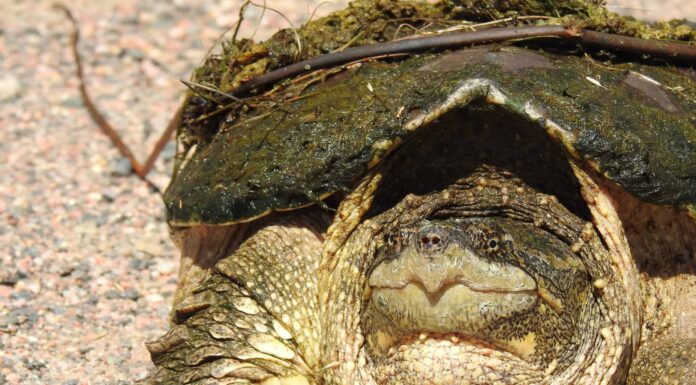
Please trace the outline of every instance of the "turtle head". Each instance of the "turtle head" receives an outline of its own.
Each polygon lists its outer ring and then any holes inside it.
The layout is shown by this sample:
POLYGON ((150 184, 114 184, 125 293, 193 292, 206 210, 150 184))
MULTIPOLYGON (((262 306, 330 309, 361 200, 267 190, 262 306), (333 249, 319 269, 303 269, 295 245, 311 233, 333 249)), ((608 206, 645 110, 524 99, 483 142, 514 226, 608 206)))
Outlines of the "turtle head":
POLYGON ((400 372, 409 373, 403 378, 421 378, 433 369, 416 363, 436 358, 444 367, 451 366, 452 380, 463 381, 469 379, 465 373, 455 374, 455 368, 461 368, 463 362, 479 362, 487 355, 497 355, 516 368, 533 367, 555 370, 559 362, 569 362, 568 358, 576 353, 583 326, 581 313, 591 308, 592 294, 590 278, 578 257, 556 237, 531 225, 500 217, 474 218, 456 215, 445 219, 421 218, 409 223, 395 225, 385 231, 368 275, 362 326, 367 342, 367 349, 375 364, 375 373, 387 373, 398 367, 400 372), (410 362, 406 367, 400 366, 401 362, 410 362))
POLYGON ((454 286, 463 285, 474 291, 513 292, 535 291, 536 286, 533 278, 519 268, 504 264, 506 260, 514 259, 510 237, 501 226, 493 221, 462 221, 458 220, 430 221, 425 219, 409 226, 399 227, 392 231, 388 231, 385 237, 385 244, 379 251, 374 271, 370 274, 369 285, 376 290, 399 290, 412 286, 425 295, 431 303, 437 304, 444 293, 454 286))

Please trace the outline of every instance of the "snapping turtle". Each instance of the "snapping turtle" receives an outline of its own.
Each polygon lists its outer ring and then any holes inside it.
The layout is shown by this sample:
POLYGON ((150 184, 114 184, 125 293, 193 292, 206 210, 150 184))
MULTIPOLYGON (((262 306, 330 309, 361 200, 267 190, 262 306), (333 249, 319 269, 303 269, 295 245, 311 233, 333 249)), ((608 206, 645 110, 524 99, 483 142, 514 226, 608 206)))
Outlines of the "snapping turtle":
POLYGON ((198 81, 212 83, 223 92, 188 98, 180 135, 184 150, 165 199, 173 237, 182 249, 182 265, 169 333, 148 345, 156 368, 149 377, 151 383, 388 384, 691 384, 696 381, 696 87, 692 70, 644 61, 636 63, 613 53, 611 64, 582 55, 574 45, 548 40, 486 45, 355 63, 288 81, 267 92, 225 104, 215 99, 250 77, 299 58, 337 49, 348 42, 369 44, 397 36, 405 20, 422 33, 489 17, 547 15, 544 22, 571 22, 610 30, 628 27, 637 35, 658 33, 648 27, 609 14, 596 4, 578 1, 559 9, 551 2, 491 7, 486 1, 467 9, 450 0, 436 5, 363 0, 349 9, 306 25, 299 33, 306 43, 304 53, 293 49, 293 34, 283 31, 264 44, 233 42, 225 47, 228 56, 213 58, 196 74, 198 81))

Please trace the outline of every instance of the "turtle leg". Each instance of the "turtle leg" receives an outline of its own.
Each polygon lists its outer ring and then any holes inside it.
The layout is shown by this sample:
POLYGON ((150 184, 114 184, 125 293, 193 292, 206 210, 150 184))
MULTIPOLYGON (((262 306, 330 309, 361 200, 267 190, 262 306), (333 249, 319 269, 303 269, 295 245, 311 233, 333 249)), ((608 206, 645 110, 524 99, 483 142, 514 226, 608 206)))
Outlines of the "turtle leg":
POLYGON ((666 338, 642 346, 636 359, 633 363, 630 370, 627 385, 653 385, 657 384, 674 385, 689 385, 696 384, 696 338, 666 338))
POLYGON ((147 345, 156 368, 150 375, 147 381, 152 384, 224 383, 315 384, 313 371, 318 360, 319 321, 317 287, 317 272, 322 246, 324 229, 317 225, 316 217, 303 221, 300 214, 287 214, 293 221, 280 221, 261 228, 247 239, 230 255, 216 263, 205 280, 174 307, 174 325, 165 336, 147 345))

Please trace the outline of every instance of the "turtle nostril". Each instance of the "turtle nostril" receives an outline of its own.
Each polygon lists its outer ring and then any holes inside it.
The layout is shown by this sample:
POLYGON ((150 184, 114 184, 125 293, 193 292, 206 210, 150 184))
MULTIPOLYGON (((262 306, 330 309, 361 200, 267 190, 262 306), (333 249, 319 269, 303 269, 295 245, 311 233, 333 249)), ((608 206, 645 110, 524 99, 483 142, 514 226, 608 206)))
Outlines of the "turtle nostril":
POLYGON ((415 237, 418 246, 421 251, 429 253, 434 253, 442 251, 448 244, 448 229, 442 226, 427 224, 419 229, 417 238, 415 237))

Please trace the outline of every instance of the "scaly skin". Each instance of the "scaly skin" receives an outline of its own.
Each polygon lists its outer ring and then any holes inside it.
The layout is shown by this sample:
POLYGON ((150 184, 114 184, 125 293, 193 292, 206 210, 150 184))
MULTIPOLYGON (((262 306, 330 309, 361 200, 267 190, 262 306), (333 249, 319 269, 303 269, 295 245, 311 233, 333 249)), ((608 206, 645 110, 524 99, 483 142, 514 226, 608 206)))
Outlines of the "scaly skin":
POLYGON ((631 365, 627 385, 666 384, 681 385, 696 384, 696 222, 685 213, 674 208, 646 204, 597 177, 600 192, 612 198, 612 202, 623 225, 622 231, 625 235, 636 263, 640 281, 640 298, 642 302, 642 330, 640 334, 641 346, 631 365))
MULTIPOLYGON (((209 278, 176 307, 176 325, 164 338, 148 345, 158 369, 150 376, 151 383, 234 383, 238 381, 281 384, 534 384, 622 384, 633 352, 631 320, 639 315, 629 313, 627 290, 594 226, 570 213, 551 196, 537 192, 507 172, 485 167, 440 191, 420 196, 410 195, 390 209, 366 219, 382 177, 378 174, 369 177, 351 194, 346 197, 324 239, 322 227, 298 213, 294 221, 268 225, 249 237, 233 254, 217 263, 209 278), (380 338, 379 333, 401 331, 393 322, 375 321, 368 279, 378 273, 393 283, 399 279, 398 267, 378 272, 387 252, 392 262, 417 257, 411 224, 432 239, 434 235, 465 248, 493 233, 508 256, 475 252, 479 260, 470 260, 477 281, 470 285, 504 284, 484 272, 492 263, 524 270, 523 274, 510 270, 507 275, 526 283, 529 276, 535 283, 535 311, 485 321, 489 326, 473 330, 470 325, 448 324, 441 330, 418 327, 428 323, 427 314, 398 321, 412 327, 397 340, 380 338), (542 304, 548 314, 569 314, 572 319, 533 322, 542 304), (408 245, 389 236, 397 230, 412 240, 408 245), (570 327, 569 338, 556 338, 555 331, 570 327)), ((656 339, 654 344, 646 343, 632 369, 629 385, 659 383, 689 384, 693 377, 694 340, 656 339)), ((420 274, 433 270, 412 260, 407 265, 420 274)), ((597 196, 590 209, 611 214, 597 196)), ((493 303, 506 304, 505 300, 493 297, 493 303)), ((407 296, 400 306, 412 304, 407 296)))
POLYGON ((677 385, 688 385, 696 383, 696 365, 694 365, 694 357, 696 357, 696 339, 692 338, 679 339, 675 338, 667 338, 642 346, 636 361, 632 366, 627 385, 652 385, 656 384, 677 385))
POLYGON ((280 220, 261 229, 244 242, 233 254, 217 263, 207 279, 175 307, 175 326, 161 339, 147 345, 158 368, 148 380, 154 384, 179 384, 226 383, 232 379, 253 382, 274 379, 283 384, 305 384, 314 382, 312 369, 319 359, 318 340, 320 332, 316 293, 317 271, 323 238, 315 227, 325 221, 315 217, 304 221, 301 216, 289 221, 280 220))

